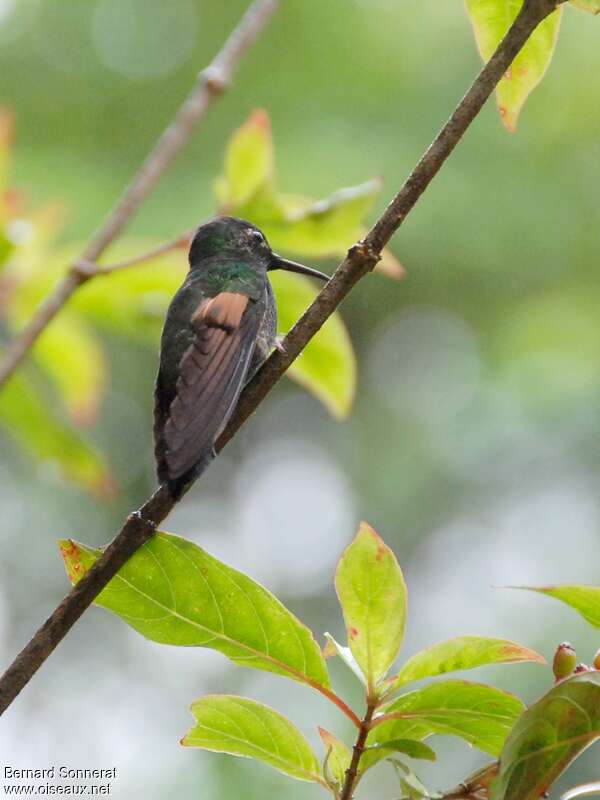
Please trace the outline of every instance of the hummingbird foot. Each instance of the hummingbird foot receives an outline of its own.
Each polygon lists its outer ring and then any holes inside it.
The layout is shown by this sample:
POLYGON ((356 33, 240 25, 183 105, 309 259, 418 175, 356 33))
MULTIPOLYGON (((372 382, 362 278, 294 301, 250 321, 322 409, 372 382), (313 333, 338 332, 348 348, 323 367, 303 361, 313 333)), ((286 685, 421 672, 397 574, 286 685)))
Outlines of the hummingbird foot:
POLYGON ((286 350, 283 344, 285 336, 276 336, 275 339, 274 343, 274 347, 279 353, 284 354, 286 353, 286 350))

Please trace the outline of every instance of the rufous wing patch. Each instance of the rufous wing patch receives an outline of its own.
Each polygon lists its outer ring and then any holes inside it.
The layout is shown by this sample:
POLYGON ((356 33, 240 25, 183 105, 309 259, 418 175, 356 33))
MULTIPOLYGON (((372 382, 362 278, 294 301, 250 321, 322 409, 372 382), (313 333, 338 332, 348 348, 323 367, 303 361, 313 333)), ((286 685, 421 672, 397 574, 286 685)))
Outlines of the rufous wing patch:
POLYGON ((243 294, 230 292, 222 292, 212 298, 202 302, 192 316, 192 323, 196 325, 205 325, 218 328, 230 332, 238 328, 249 300, 247 296, 243 294))
POLYGON ((175 480, 210 456, 216 439, 230 417, 246 377, 262 316, 252 312, 247 295, 224 291, 214 297, 201 301, 190 319, 196 335, 180 361, 175 396, 170 405, 164 427, 165 459, 169 479, 175 480))

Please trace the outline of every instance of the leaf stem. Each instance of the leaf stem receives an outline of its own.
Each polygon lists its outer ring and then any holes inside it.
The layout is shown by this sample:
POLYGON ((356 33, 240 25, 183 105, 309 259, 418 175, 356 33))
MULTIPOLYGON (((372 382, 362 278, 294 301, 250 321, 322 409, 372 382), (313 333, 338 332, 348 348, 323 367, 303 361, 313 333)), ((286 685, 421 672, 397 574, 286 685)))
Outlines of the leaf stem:
POLYGON ((452 789, 445 792, 441 793, 439 800, 488 800, 490 793, 490 787, 492 780, 496 777, 499 767, 499 761, 489 763, 472 774, 457 786, 452 789))
POLYGON ((361 720, 353 710, 334 692, 323 685, 307 681, 308 685, 309 685, 328 699, 333 703, 351 720, 355 727, 360 728, 361 724, 361 720))
POLYGON ((366 742, 371 724, 371 720, 375 711, 377 701, 373 699, 368 702, 364 718, 360 721, 356 742, 353 747, 353 755, 349 766, 346 771, 344 783, 340 795, 340 800, 351 800, 357 783, 360 760, 365 749, 366 742))

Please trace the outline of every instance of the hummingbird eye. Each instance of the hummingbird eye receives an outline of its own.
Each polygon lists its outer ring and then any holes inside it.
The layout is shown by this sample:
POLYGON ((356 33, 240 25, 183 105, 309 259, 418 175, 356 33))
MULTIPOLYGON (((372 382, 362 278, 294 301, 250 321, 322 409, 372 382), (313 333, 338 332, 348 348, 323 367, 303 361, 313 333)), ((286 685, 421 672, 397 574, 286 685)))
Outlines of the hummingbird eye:
POLYGON ((263 235, 260 231, 256 230, 251 230, 249 233, 250 237, 257 243, 265 243, 265 239, 263 235))

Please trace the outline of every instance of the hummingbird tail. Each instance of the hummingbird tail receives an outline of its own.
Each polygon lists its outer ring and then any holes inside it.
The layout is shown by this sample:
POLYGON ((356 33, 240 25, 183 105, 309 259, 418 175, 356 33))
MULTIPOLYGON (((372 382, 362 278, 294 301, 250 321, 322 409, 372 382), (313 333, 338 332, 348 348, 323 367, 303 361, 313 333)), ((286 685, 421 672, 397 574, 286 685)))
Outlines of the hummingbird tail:
POLYGON ((176 478, 170 478, 163 468, 158 470, 158 477, 159 483, 166 485, 173 500, 177 501, 190 489, 193 484, 204 472, 217 454, 212 450, 204 456, 190 469, 182 475, 176 478))

